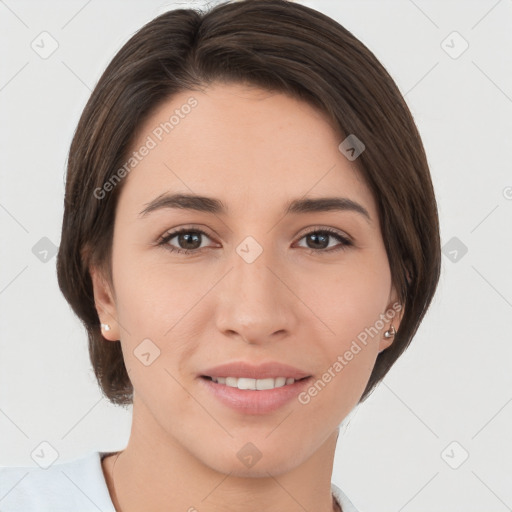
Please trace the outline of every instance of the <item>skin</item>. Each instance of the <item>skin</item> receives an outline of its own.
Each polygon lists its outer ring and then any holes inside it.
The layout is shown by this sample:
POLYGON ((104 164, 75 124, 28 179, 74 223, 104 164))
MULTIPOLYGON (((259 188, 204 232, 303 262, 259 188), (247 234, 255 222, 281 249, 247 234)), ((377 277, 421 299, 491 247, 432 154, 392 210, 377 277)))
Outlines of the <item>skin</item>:
MULTIPOLYGON (((302 369, 319 379, 365 328, 372 326, 397 300, 379 226, 375 200, 353 165, 337 148, 343 138, 321 112, 292 97, 242 85, 216 83, 200 92, 182 92, 160 106, 143 125, 132 148, 139 148, 154 129, 193 95, 199 103, 126 177, 117 207, 113 243, 113 285, 112 289, 97 269, 91 267, 96 305, 101 322, 111 325, 111 331, 103 333, 107 340, 121 342, 125 361, 134 389, 133 419, 130 439, 115 466, 115 493, 112 484, 112 455, 103 460, 103 470, 117 511, 201 511, 332 511, 331 477, 339 425, 359 401, 380 351, 387 349, 393 340, 382 337, 390 322, 305 406, 295 399, 273 413, 251 416, 224 406, 206 390, 197 376, 206 368, 237 359, 256 363, 276 360, 302 369), (143 218, 137 216, 147 203, 164 192, 192 193, 218 198, 228 207, 228 215, 173 209, 155 211, 143 218), (369 211, 371 222, 354 210, 282 215, 287 201, 304 197, 344 196, 358 202, 369 211), (175 254, 156 243, 162 236, 179 227, 204 230, 193 254, 175 254), (354 244, 335 252, 327 252, 341 243, 331 236, 320 249, 306 234, 328 227, 352 238, 354 244), (160 349, 160 355, 147 367, 132 352, 147 337, 160 349), (249 235, 264 249, 257 259, 249 265, 235 249, 249 235), (261 459, 250 469, 242 464, 236 454, 249 441, 261 451, 261 459)), ((176 236, 166 244, 179 248, 193 247, 176 236)), ((391 320, 397 331, 402 314, 391 320)))

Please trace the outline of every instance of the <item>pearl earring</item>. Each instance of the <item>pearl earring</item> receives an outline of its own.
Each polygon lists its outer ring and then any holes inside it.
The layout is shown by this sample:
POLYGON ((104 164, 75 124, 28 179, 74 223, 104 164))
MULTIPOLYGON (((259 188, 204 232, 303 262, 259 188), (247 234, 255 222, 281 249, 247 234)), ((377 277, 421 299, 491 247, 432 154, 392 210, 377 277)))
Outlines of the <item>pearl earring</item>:
POLYGON ((384 336, 385 338, 389 338, 393 337, 396 333, 396 331, 393 325, 391 325, 390 329, 384 332, 384 336))
POLYGON ((104 329, 106 331, 110 331, 111 329, 110 325, 106 324, 101 324, 102 329, 104 329))

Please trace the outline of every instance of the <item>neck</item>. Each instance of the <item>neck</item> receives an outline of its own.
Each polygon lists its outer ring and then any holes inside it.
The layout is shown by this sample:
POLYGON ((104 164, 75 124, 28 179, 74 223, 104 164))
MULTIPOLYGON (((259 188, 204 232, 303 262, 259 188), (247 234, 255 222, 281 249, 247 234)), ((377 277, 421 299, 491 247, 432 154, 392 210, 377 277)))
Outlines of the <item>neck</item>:
POLYGON ((256 512, 263 510, 267 512, 301 512, 308 510, 331 512, 339 510, 333 501, 331 490, 332 467, 338 432, 334 431, 311 457, 292 469, 284 472, 263 468, 257 476, 244 476, 234 470, 226 474, 215 470, 194 456, 173 439, 166 438, 165 442, 157 436, 148 435, 147 425, 139 425, 134 416, 130 438, 126 449, 104 461, 103 465, 108 486, 117 512, 133 512, 143 510, 158 512, 188 511, 193 512, 235 511, 256 512))

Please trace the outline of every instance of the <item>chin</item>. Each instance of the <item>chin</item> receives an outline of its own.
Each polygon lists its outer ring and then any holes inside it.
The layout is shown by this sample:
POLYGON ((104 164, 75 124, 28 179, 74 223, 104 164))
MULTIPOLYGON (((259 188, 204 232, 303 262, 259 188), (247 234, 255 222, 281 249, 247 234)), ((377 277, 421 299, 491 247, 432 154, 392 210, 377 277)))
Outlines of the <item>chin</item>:
POLYGON ((280 460, 264 461, 263 457, 251 467, 244 467, 241 462, 226 461, 225 465, 218 462, 211 469, 223 474, 228 474, 232 477, 245 478, 268 478, 269 474, 273 476, 278 476, 286 473, 294 469, 294 466, 289 464, 288 460, 280 460))
POLYGON ((238 442, 236 449, 227 448, 219 452, 210 452, 206 457, 203 451, 201 458, 203 463, 215 471, 224 474, 230 474, 230 476, 247 478, 248 477, 258 478, 261 477, 276 476, 289 472, 302 463, 307 457, 302 452, 300 448, 287 450, 281 445, 280 447, 267 445, 260 450, 253 444, 249 442, 241 444, 241 448, 238 442))

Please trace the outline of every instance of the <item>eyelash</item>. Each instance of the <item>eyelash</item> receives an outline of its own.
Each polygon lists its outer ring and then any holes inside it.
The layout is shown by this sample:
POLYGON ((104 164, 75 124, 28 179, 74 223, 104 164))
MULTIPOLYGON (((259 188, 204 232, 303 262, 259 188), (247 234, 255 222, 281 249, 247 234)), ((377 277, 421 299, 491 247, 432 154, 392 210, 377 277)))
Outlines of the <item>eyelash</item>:
MULTIPOLYGON (((311 254, 317 254, 323 252, 331 253, 346 249, 348 247, 353 246, 353 243, 347 238, 341 235, 336 231, 330 228, 324 228, 320 229, 315 229, 304 234, 299 240, 301 240, 307 236, 313 234, 328 234, 342 243, 339 247, 328 249, 315 249, 305 248, 306 251, 311 254)), ((168 244, 171 239, 182 233, 192 233, 204 235, 209 238, 211 238, 207 233, 199 229, 183 228, 167 234, 162 237, 158 243, 158 246, 163 246, 167 250, 174 253, 185 254, 197 254, 201 252, 201 248, 192 250, 188 249, 182 249, 174 247, 168 244)))

